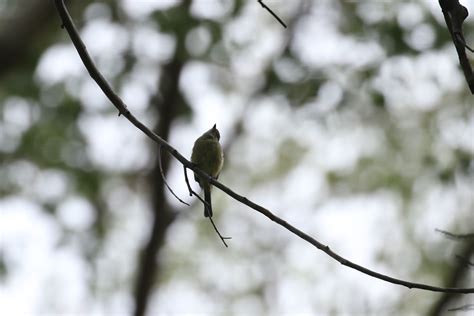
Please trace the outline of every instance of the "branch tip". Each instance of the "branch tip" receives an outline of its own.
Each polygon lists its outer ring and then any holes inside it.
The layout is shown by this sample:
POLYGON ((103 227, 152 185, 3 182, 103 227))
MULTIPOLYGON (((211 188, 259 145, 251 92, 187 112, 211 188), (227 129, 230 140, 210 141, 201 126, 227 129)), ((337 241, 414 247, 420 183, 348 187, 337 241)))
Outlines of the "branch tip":
POLYGON ((278 15, 277 15, 265 4, 264 4, 262 0, 258 0, 258 3, 260 3, 260 5, 270 13, 284 28, 287 28, 287 25, 280 19, 278 15))

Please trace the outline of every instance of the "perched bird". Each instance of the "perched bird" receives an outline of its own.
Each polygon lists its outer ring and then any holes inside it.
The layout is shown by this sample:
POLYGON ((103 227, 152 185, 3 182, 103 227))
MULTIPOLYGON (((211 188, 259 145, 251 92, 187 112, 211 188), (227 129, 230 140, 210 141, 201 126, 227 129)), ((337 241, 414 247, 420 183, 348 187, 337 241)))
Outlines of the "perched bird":
MULTIPOLYGON (((222 149, 219 142, 220 138, 220 134, 216 127, 216 123, 214 126, 199 137, 194 144, 191 157, 191 162, 195 164, 200 169, 212 177, 217 179, 223 166, 224 158, 222 149)), ((207 180, 202 178, 195 174, 194 177, 196 182, 198 182, 200 186, 204 191, 204 199, 207 204, 204 208, 204 217, 212 217, 211 194, 210 192, 211 188, 210 184, 207 180)))

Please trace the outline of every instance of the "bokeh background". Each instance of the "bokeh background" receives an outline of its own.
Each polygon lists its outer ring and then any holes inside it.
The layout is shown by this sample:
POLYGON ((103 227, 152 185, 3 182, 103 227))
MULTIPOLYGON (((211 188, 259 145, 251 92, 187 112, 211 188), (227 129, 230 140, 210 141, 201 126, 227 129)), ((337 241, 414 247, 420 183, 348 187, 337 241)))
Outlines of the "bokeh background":
MULTIPOLYGON (((237 192, 262 205, 354 262, 394 277, 441 286, 474 286, 474 273, 465 262, 474 258, 474 239, 452 240, 434 230, 440 229, 460 234, 474 232, 474 102, 463 76, 437 0, 363 1, 323 0, 265 1, 289 26, 285 29, 255 1, 209 0, 181 1, 165 0, 71 1, 66 2, 93 59, 133 114, 189 158, 194 139, 217 122, 226 151, 226 164, 219 180, 237 192)), ((193 206, 183 206, 164 189, 157 165, 157 146, 118 113, 88 75, 59 20, 53 1, 33 0, 1 0, 0 7, 0 308, 2 315, 193 315, 466 315, 468 311, 450 312, 446 310, 474 303, 472 295, 457 296, 403 288, 374 279, 343 266, 254 211, 214 189, 215 221, 223 234, 233 237, 225 249, 204 216, 201 205, 188 196, 181 165, 166 155, 162 157, 167 178, 174 191, 193 206)), ((471 14, 464 27, 467 42, 474 46, 474 20, 471 14)), ((460 1, 474 14, 473 1, 460 1)))

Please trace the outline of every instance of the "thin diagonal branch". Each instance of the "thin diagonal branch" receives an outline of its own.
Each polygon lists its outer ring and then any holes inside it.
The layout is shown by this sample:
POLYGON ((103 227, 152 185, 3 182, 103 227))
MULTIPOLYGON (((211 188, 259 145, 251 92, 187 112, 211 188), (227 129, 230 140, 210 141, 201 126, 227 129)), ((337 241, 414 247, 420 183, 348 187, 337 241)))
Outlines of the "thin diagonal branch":
POLYGON ((183 165, 184 171, 185 181, 187 185, 190 196, 195 196, 204 204, 202 205, 208 206, 208 203, 203 199, 191 188, 187 173, 188 166, 183 165))
POLYGON ((286 24, 277 16, 266 4, 264 4, 262 0, 258 0, 258 3, 272 15, 284 28, 287 28, 286 24))
POLYGON ((448 309, 449 312, 460 311, 469 311, 474 310, 474 304, 467 304, 459 307, 448 309))
POLYGON ((463 44, 465 48, 471 52, 474 52, 474 49, 471 48, 465 41, 465 40, 461 34, 457 33, 456 32, 456 37, 458 41, 462 43, 462 46, 463 44))
MULTIPOLYGON (((212 207, 203 199, 191 188, 187 173, 187 167, 183 165, 184 169, 184 173, 185 181, 187 185, 190 196, 195 196, 203 203, 204 207, 212 207)), ((215 231, 225 246, 225 247, 229 247, 228 246, 225 240, 229 239, 233 239, 230 237, 226 237, 222 236, 220 232, 217 228, 214 222, 210 216, 208 217, 215 231)))
MULTIPOLYGON (((452 287, 459 286, 469 280, 469 275, 472 271, 472 267, 468 265, 466 261, 459 258, 470 258, 474 253, 474 239, 466 239, 459 243, 460 249, 457 250, 456 260, 453 260, 452 265, 453 265, 444 279, 446 286, 452 287)), ((455 293, 442 293, 433 303, 426 315, 429 316, 442 316, 446 315, 446 311, 455 304, 461 304, 462 299, 460 299, 460 295, 455 293)))
POLYGON ((234 199, 250 207, 291 232, 325 253, 343 265, 375 278, 391 283, 411 288, 415 288, 429 291, 455 293, 474 293, 474 288, 448 288, 433 286, 421 283, 410 282, 385 275, 366 268, 346 259, 334 252, 327 246, 275 215, 267 209, 238 194, 201 170, 183 156, 173 147, 167 142, 149 129, 131 114, 121 99, 117 96, 103 76, 99 72, 87 51, 85 46, 80 37, 64 4, 64 0, 54 0, 64 25, 85 66, 88 70, 90 75, 97 83, 112 103, 128 120, 145 134, 160 145, 180 162, 184 167, 192 170, 198 175, 206 179, 214 186, 218 188, 234 199))
POLYGON ((162 166, 162 156, 161 145, 159 145, 158 148, 158 163, 160 172, 163 182, 167 188, 176 199, 180 202, 188 206, 190 206, 190 204, 184 201, 176 195, 169 185, 164 174, 162 166))
POLYGON ((470 239, 474 239, 474 233, 459 234, 455 234, 450 232, 439 229, 436 228, 435 231, 440 233, 444 235, 448 238, 454 240, 461 240, 470 239))
POLYGON ((227 249, 228 246, 226 242, 224 241, 227 240, 232 239, 232 237, 226 237, 222 236, 218 229, 217 228, 211 216, 208 217, 215 231, 218 235, 221 240, 227 249))
POLYGON ((455 256, 458 261, 460 261, 460 263, 471 269, 474 268, 474 263, 469 260, 463 256, 458 254, 455 255, 455 256))

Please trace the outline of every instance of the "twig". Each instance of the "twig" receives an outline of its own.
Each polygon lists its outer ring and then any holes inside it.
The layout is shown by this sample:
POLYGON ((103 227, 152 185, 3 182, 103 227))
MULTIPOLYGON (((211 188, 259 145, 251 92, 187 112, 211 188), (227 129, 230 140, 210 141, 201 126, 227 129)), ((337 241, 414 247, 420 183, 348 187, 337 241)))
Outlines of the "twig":
POLYGON ((226 244, 225 240, 229 240, 233 238, 231 237, 225 237, 221 235, 214 222, 211 216, 208 217, 215 231, 218 235, 222 241, 226 248, 227 246, 228 248, 227 242, 226 244))
MULTIPOLYGON (((184 171, 185 181, 187 185, 189 192, 190 196, 194 195, 195 196, 201 201, 206 208, 211 207, 208 203, 204 200, 193 190, 192 189, 190 185, 187 173, 187 167, 183 165, 184 171)), ((221 235, 214 222, 211 216, 209 216, 209 219, 214 229, 225 246, 225 247, 229 247, 228 246, 225 241, 227 239, 233 239, 230 237, 225 237, 221 235)))
POLYGON ((458 33, 456 33, 456 37, 459 42, 468 50, 471 52, 474 52, 474 50, 469 46, 467 44, 464 39, 462 35, 458 33))
POLYGON ((190 196, 196 196, 204 205, 208 205, 208 203, 203 199, 193 190, 192 189, 190 185, 188 177, 187 172, 188 167, 184 165, 183 164, 184 171, 185 181, 187 185, 189 192, 190 196))
POLYGON ((342 264, 372 277, 391 283, 411 288, 415 288, 430 291, 452 293, 459 293, 463 294, 474 293, 474 288, 449 288, 439 287, 397 279, 371 270, 350 261, 330 250, 329 246, 323 244, 307 234, 288 223, 265 208, 236 193, 226 186, 211 177, 197 167, 183 156, 173 147, 167 142, 149 129, 130 113, 123 102, 113 91, 108 83, 98 71, 78 33, 64 4, 64 0, 55 0, 55 3, 64 25, 85 66, 91 76, 97 83, 112 103, 128 120, 145 134, 160 145, 180 162, 184 167, 192 170, 198 175, 206 179, 214 186, 218 188, 234 199, 244 204, 262 214, 325 253, 342 264))
POLYGON ((474 238, 474 233, 458 234, 456 234, 436 228, 435 231, 440 233, 444 235, 448 238, 453 240, 472 239, 474 238))
POLYGON ((185 181, 187 185, 190 196, 195 196, 203 203, 204 207, 208 209, 212 207, 209 203, 200 197, 200 195, 193 190, 192 189, 190 185, 187 173, 187 168, 184 164, 183 166, 184 170, 185 181))
POLYGON ((474 268, 474 263, 470 261, 466 258, 460 255, 457 254, 455 255, 458 260, 467 267, 472 268, 474 268))
POLYGON ((467 311, 474 310, 474 304, 467 304, 459 307, 448 309, 449 312, 460 311, 467 311))
POLYGON ((191 187, 189 181, 187 174, 187 167, 184 165, 183 165, 185 180, 186 183, 188 188, 189 194, 191 196, 193 196, 193 192, 194 192, 191 187))
MULTIPOLYGON (((195 196, 203 203, 204 207, 208 209, 213 207, 209 204, 209 203, 200 197, 198 193, 197 193, 191 188, 187 173, 187 167, 184 165, 183 164, 184 170, 185 182, 186 182, 190 196, 195 196)), ((208 212, 211 213, 213 212, 208 212)))
POLYGON ((162 167, 162 162, 161 149, 162 145, 159 145, 158 148, 158 163, 161 176, 163 181, 165 185, 174 197, 179 201, 184 204, 188 206, 190 206, 190 204, 189 204, 178 197, 171 188, 168 183, 164 174, 162 167))
POLYGON ((287 28, 286 24, 267 6, 263 2, 262 0, 258 0, 258 3, 265 9, 276 19, 277 19, 280 24, 285 28, 287 28))

